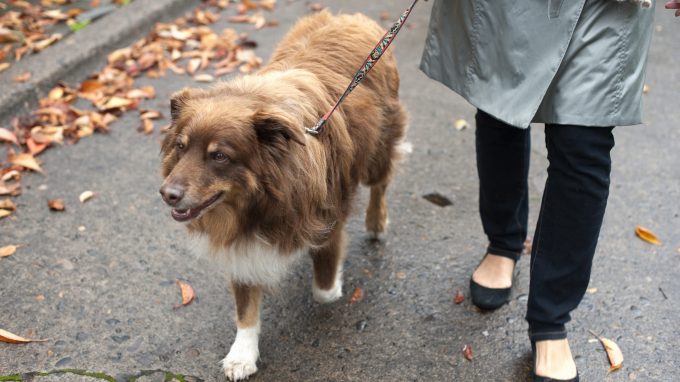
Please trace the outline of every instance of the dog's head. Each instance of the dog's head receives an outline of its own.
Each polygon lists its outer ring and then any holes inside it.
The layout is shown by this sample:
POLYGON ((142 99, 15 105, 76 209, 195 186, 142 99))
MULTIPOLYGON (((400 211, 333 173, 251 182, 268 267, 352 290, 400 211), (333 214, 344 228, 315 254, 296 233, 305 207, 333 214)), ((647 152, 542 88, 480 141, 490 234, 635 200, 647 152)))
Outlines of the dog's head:
POLYGON ((172 125, 162 144, 162 174, 165 178, 160 190, 163 199, 172 209, 171 215, 177 221, 188 222, 220 205, 236 208, 247 206, 253 195, 268 187, 264 185, 282 162, 287 160, 293 146, 304 145, 305 139, 301 129, 292 127, 296 122, 291 120, 273 104, 257 95, 234 92, 224 89, 203 90, 185 89, 172 96, 171 103, 172 125))

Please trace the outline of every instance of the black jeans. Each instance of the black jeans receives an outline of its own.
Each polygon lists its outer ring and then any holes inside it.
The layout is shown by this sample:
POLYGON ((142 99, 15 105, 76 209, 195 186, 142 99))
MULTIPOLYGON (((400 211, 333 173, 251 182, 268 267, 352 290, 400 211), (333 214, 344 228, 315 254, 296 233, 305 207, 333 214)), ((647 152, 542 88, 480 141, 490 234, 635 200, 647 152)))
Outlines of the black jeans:
MULTIPOLYGON (((530 287, 526 319, 529 324, 529 336, 532 341, 566 338, 565 323, 570 320, 570 312, 578 306, 588 285, 592 262, 606 206, 609 191, 611 164, 610 151, 614 146, 613 127, 592 127, 546 124, 545 139, 548 153, 549 167, 538 221, 534 236, 531 256, 530 287)), ((476 140, 477 164, 480 183, 480 212, 484 230, 489 240, 488 252, 518 260, 521 254, 527 234, 528 200, 528 175, 530 152, 530 130, 510 126, 479 110, 476 116, 476 140)))

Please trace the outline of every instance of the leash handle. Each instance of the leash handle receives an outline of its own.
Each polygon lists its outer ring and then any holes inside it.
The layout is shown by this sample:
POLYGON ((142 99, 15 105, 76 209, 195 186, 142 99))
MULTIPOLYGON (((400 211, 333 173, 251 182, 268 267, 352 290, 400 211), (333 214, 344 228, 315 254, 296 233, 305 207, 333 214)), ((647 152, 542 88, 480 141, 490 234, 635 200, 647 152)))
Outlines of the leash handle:
POLYGON ((376 63, 383 55, 401 29, 418 0, 414 0, 413 2, 385 34, 377 44, 365 60, 342 95, 331 109, 317 121, 313 128, 305 128, 306 132, 311 135, 318 135, 324 125, 343 100, 360 84, 376 63))

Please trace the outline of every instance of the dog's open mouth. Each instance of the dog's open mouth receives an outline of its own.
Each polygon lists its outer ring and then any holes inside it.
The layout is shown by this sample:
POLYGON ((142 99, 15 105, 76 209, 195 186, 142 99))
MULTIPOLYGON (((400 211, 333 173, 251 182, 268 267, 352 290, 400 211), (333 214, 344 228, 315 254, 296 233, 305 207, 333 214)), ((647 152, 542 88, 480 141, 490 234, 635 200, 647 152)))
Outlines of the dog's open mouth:
POLYGON ((206 201, 200 205, 196 207, 188 209, 171 209, 171 215, 176 221, 180 222, 184 222, 188 221, 197 217, 205 210, 211 206, 219 200, 223 193, 219 192, 206 201))

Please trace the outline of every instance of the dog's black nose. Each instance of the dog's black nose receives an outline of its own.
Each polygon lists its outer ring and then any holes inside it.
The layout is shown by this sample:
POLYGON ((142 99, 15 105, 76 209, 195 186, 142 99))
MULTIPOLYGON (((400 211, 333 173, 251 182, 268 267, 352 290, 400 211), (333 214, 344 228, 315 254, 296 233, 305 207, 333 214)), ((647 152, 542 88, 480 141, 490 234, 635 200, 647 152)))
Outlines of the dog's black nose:
POLYGON ((184 190, 181 186, 174 184, 164 184, 160 190, 161 195, 164 201, 170 206, 174 206, 181 201, 184 195, 184 190))

